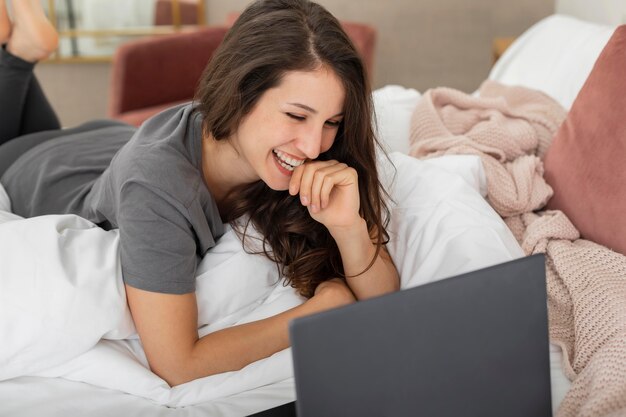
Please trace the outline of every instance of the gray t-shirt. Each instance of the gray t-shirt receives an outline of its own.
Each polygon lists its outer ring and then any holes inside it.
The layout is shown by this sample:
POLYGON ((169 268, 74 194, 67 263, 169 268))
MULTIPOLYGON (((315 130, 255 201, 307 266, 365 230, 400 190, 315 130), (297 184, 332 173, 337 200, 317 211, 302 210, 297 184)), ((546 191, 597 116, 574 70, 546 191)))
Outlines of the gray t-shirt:
POLYGON ((144 290, 164 293, 181 294, 195 291, 195 272, 199 260, 224 232, 217 206, 203 180, 202 171, 202 140, 200 115, 194 112, 190 103, 168 109, 147 121, 137 130, 129 126, 116 125, 74 135, 56 138, 37 146, 24 154, 4 173, 2 181, 11 199, 14 212, 25 217, 47 214, 77 214, 107 229, 120 228, 120 252, 123 278, 128 285, 144 290))

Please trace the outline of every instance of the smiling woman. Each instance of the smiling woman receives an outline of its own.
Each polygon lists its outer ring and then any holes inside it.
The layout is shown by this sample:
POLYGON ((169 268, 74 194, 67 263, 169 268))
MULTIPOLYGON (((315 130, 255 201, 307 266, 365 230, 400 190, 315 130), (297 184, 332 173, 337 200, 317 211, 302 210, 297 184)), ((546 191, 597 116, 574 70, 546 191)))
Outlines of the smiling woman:
POLYGON ((336 137, 344 105, 344 88, 332 70, 321 67, 313 71, 294 71, 286 73, 276 87, 267 90, 261 97, 250 113, 243 118, 236 131, 226 140, 215 140, 209 133, 205 140, 206 145, 204 150, 207 168, 206 173, 215 195, 219 201, 235 186, 262 180, 272 190, 285 190, 289 188, 289 182, 295 166, 300 165, 306 160, 316 160, 320 154, 330 149, 336 137))
POLYGON ((25 217, 47 214, 70 213, 79 215, 106 229, 119 228, 121 265, 128 303, 151 369, 172 386, 213 374, 236 370, 288 347, 288 322, 294 318, 397 290, 400 280, 385 247, 386 196, 377 175, 370 89, 360 57, 338 22, 325 8, 307 0, 255 0, 235 22, 203 74, 195 101, 168 109, 145 122, 139 129, 113 121, 97 121, 69 129, 59 129, 58 122, 34 76, 32 67, 52 50, 32 31, 18 30, 26 21, 50 30, 38 0, 31 1, 32 8, 15 8, 13 27, 7 46, 0 51, 0 114, 9 116, 0 133, 0 172, 15 213, 25 217), (276 316, 216 331, 200 338, 198 334, 198 309, 195 293, 195 274, 198 262, 225 232, 223 222, 231 223, 248 249, 249 226, 259 232, 263 243, 260 252, 276 263, 287 283, 309 300, 276 316))

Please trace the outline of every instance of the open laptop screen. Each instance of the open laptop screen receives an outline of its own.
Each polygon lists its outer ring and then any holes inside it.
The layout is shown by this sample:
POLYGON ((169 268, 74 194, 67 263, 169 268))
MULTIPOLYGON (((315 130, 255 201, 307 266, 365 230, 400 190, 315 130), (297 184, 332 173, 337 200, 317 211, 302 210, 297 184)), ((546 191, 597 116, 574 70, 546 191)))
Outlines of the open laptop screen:
POLYGON ((290 327, 297 395, 296 408, 299 417, 366 416, 508 416, 551 416, 550 376, 544 255, 534 255, 506 263, 294 320, 290 327))

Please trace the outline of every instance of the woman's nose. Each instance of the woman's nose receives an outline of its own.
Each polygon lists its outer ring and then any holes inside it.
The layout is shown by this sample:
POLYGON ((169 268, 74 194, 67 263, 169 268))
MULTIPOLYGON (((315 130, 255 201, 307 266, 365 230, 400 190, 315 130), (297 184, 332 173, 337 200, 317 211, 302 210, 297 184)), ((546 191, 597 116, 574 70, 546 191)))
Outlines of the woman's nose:
POLYGON ((321 148, 323 135, 323 129, 316 126, 312 126, 307 129, 303 129, 300 134, 297 140, 297 146, 300 151, 304 153, 307 158, 312 160, 317 158, 321 152, 321 148))

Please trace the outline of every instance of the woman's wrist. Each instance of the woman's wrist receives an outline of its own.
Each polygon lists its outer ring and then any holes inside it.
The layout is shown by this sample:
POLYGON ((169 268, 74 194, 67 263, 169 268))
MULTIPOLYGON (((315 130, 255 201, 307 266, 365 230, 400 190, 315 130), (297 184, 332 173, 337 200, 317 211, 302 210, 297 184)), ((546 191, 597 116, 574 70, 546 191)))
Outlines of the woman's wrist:
POLYGON ((357 241, 365 239, 371 242, 369 235, 366 222, 363 218, 359 217, 350 225, 342 226, 336 226, 328 229, 341 251, 342 246, 346 246, 357 241))
POLYGON ((360 218, 353 226, 336 229, 330 231, 338 247, 343 263, 346 276, 355 276, 361 274, 373 261, 376 250, 375 246, 372 242, 367 228, 367 224, 365 220, 360 218))

